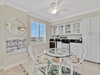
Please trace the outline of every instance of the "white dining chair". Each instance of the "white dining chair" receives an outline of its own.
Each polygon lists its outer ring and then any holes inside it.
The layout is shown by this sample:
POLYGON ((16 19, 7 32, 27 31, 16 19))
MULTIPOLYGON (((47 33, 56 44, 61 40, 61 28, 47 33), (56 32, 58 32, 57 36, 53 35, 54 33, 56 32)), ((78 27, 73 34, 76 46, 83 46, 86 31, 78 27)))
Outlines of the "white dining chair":
POLYGON ((40 70, 43 71, 47 75, 48 74, 47 68, 48 68, 48 60, 47 59, 42 59, 42 58, 40 58, 41 56, 38 51, 35 49, 34 45, 31 45, 28 48, 29 53, 31 56, 33 61, 33 68, 32 68, 32 74, 35 73, 37 70, 40 70), (44 67, 44 69, 42 69, 44 67), (44 70, 44 69, 46 69, 44 70))
MULTIPOLYGON (((73 72, 74 68, 79 66, 82 65, 83 69, 85 68, 84 67, 82 63, 84 59, 87 52, 87 51, 86 47, 81 44, 79 45, 77 45, 72 48, 70 48, 70 50, 72 53, 72 55, 70 57, 66 58, 66 65, 68 65, 69 63, 71 71, 71 75, 73 75, 73 72)), ((85 71, 86 70, 84 70, 84 71, 85 71)), ((85 73, 86 75, 86 72, 85 73)))

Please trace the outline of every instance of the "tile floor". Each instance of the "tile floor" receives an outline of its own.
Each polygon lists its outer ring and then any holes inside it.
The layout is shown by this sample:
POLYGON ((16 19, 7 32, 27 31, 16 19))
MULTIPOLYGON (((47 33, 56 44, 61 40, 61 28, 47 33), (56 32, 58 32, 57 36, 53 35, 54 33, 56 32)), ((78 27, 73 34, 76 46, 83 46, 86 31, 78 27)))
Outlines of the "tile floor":
MULTIPOLYGON (((80 66, 80 67, 75 68, 75 72, 76 71, 82 74, 83 75, 100 75, 100 64, 92 63, 93 62, 84 61, 83 64, 85 70, 84 72, 83 67, 80 66)), ((21 65, 23 65, 25 69, 29 74, 22 74, 24 73, 20 70, 19 66, 17 66, 5 71, 0 71, 0 75, 31 75, 32 62, 31 58, 29 61, 23 64, 21 65)), ((39 71, 38 71, 33 75, 44 75, 39 71)))

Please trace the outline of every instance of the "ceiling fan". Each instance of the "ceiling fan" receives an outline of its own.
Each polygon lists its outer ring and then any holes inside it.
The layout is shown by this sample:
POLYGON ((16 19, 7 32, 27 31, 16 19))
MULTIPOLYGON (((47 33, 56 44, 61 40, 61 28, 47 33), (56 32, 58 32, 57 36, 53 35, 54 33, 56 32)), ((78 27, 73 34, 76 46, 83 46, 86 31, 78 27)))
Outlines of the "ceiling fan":
POLYGON ((63 0, 59 0, 55 1, 49 4, 49 7, 47 8, 49 12, 53 15, 55 15, 60 11, 67 11, 68 9, 61 10, 59 7, 63 0))

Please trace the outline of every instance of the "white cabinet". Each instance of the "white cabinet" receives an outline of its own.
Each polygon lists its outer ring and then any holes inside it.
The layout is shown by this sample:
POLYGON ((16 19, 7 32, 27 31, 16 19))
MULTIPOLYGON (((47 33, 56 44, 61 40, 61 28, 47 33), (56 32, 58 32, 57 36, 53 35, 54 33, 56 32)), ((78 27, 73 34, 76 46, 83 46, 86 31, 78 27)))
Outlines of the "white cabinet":
POLYGON ((57 42, 57 48, 62 48, 62 42, 57 42))
POLYGON ((69 24, 65 24, 65 34, 71 34, 72 32, 72 30, 71 23, 67 23, 69 24))
POLYGON ((52 35, 57 35, 58 33, 58 26, 53 26, 52 29, 52 35))
POLYGON ((52 35, 61 35, 74 34, 81 34, 81 21, 77 21, 75 22, 69 23, 62 25, 56 26, 52 26, 52 35))
POLYGON ((77 46, 81 46, 81 43, 75 43, 71 42, 70 45, 70 50, 73 54, 74 53, 77 46))
POLYGON ((60 35, 64 34, 64 25, 60 25, 59 27, 58 25, 58 34, 60 35))
POLYGON ((99 37, 99 32, 100 18, 99 16, 94 17, 85 19, 82 20, 82 33, 83 43, 87 48, 88 52, 87 50, 86 58, 84 59, 89 60, 95 62, 100 63, 100 52, 99 47, 100 45, 99 40, 100 42, 99 37))
POLYGON ((81 34, 81 21, 75 21, 77 22, 73 22, 72 25, 72 34, 81 34))

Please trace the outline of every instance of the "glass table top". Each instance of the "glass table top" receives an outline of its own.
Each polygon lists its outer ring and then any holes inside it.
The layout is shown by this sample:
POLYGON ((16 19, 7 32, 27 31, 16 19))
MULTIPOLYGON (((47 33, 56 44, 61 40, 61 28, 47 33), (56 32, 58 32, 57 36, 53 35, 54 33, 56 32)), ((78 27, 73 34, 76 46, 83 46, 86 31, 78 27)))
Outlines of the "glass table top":
POLYGON ((49 48, 51 49, 44 50, 44 53, 49 56, 56 57, 61 57, 59 58, 71 56, 72 54, 70 51, 62 48, 49 48))

